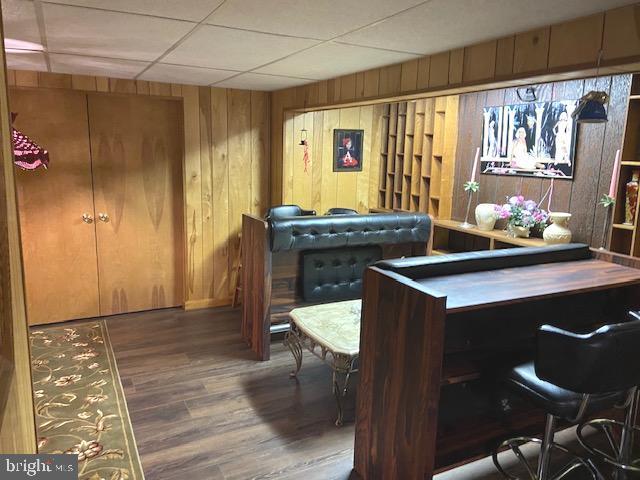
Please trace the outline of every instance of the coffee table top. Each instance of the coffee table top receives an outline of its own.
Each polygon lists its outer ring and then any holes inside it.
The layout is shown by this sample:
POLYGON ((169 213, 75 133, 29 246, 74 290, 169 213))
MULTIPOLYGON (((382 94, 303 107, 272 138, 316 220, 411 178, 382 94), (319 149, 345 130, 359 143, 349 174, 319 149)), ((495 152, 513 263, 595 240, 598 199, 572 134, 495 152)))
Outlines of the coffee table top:
POLYGON ((359 355, 361 312, 361 299, 353 300, 302 307, 293 309, 289 314, 298 329, 318 344, 334 353, 352 356, 359 355))

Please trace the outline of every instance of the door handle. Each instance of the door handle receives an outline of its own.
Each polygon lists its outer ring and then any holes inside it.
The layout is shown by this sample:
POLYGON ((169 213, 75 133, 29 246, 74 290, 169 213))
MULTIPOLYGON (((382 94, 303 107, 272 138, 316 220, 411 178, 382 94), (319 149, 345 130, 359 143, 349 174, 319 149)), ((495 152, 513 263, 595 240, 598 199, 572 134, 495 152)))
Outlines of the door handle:
POLYGON ((87 213, 85 213, 82 215, 82 219, 85 223, 89 224, 93 223, 93 216, 87 213))
POLYGON ((106 213, 99 213, 98 217, 100 221, 105 222, 105 223, 109 221, 109 215, 106 213))

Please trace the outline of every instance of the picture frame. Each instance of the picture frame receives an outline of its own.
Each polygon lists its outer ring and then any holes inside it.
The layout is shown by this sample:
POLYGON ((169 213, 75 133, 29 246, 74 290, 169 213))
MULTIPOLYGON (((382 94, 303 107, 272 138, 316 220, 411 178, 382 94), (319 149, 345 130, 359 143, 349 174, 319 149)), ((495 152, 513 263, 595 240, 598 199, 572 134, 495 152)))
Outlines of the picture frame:
POLYGON ((574 176, 577 133, 577 125, 571 115, 577 106, 578 100, 564 100, 560 101, 535 102, 498 106, 484 107, 483 112, 481 174, 512 176, 537 177, 572 180, 574 176))
POLYGON ((363 170, 363 148, 364 130, 358 129, 334 129, 334 149, 333 172, 359 172, 363 170))

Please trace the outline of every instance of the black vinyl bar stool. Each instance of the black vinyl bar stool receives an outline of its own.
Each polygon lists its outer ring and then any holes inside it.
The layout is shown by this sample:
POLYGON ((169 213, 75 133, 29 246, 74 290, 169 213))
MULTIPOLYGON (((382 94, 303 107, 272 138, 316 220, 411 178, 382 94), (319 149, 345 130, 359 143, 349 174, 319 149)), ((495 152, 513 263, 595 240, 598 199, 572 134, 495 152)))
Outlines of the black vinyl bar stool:
MULTIPOLYGON (((619 474, 618 478, 627 478, 624 474, 625 472, 640 473, 640 459, 631 459, 634 438, 634 434, 640 432, 640 428, 636 427, 636 419, 638 411, 638 386, 640 382, 637 382, 624 404, 619 407, 625 409, 624 422, 611 419, 596 419, 580 424, 576 432, 579 441, 583 448, 593 457, 615 467, 619 474), (604 451, 594 442, 595 436, 588 436, 587 433, 590 429, 603 434, 611 452, 604 451)), ((607 372, 607 382, 611 385, 624 381, 623 377, 630 375, 640 376, 640 360, 636 354, 627 356, 627 352, 640 348, 640 336, 637 332, 637 327, 640 323, 640 312, 628 312, 632 322, 620 326, 612 339, 619 347, 618 356, 609 360, 614 363, 618 366, 607 372)), ((634 474, 634 478, 640 478, 634 474)))
POLYGON ((519 479, 505 471, 498 460, 498 452, 506 447, 512 451, 526 471, 530 480, 560 480, 576 469, 584 469, 583 478, 601 479, 601 475, 590 460, 575 454, 564 447, 554 442, 554 432, 559 419, 576 425, 586 417, 596 412, 631 403, 640 382, 640 363, 637 356, 640 344, 640 322, 634 321, 612 325, 608 325, 586 334, 577 334, 548 325, 541 326, 538 333, 537 355, 535 361, 514 367, 507 375, 507 383, 516 392, 547 412, 546 426, 543 439, 521 437, 505 440, 493 454, 493 462, 505 478, 515 480, 519 479), (537 468, 531 467, 520 450, 521 445, 531 442, 539 443, 541 447, 537 468), (566 453, 573 459, 554 475, 550 471, 550 461, 553 450, 566 453))

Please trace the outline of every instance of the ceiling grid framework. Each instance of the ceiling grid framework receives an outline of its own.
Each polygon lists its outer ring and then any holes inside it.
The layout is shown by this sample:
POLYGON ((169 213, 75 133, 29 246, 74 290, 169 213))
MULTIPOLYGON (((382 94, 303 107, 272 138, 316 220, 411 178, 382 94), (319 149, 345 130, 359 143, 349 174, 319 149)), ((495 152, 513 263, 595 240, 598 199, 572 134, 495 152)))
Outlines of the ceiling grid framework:
POLYGON ((629 0, 389 0, 158 0, 1 0, 4 25, 8 67, 16 69, 33 70, 257 90, 277 90, 397 63, 633 3, 629 0))

